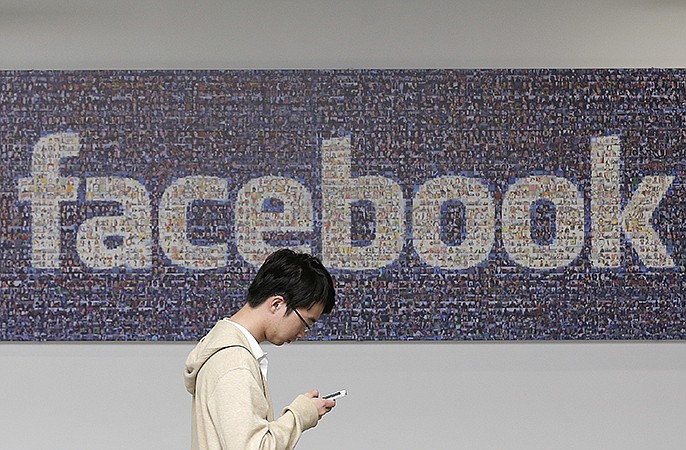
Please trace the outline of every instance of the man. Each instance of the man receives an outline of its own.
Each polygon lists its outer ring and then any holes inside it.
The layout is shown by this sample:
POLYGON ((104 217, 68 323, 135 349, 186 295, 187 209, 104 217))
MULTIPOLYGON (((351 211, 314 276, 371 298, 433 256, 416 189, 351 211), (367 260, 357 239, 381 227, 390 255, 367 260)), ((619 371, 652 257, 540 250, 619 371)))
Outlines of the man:
POLYGON ((278 346, 302 338, 321 314, 330 312, 334 305, 334 290, 332 277, 318 259, 309 255, 282 249, 269 256, 259 270, 248 289, 246 304, 229 319, 220 320, 190 353, 186 361, 185 386, 193 396, 192 415, 192 448, 196 450, 233 449, 237 450, 260 449, 293 449, 304 431, 315 426, 321 418, 335 406, 335 401, 320 398, 316 390, 300 395, 275 419, 269 390, 266 383, 267 361, 259 344, 266 341, 278 346))

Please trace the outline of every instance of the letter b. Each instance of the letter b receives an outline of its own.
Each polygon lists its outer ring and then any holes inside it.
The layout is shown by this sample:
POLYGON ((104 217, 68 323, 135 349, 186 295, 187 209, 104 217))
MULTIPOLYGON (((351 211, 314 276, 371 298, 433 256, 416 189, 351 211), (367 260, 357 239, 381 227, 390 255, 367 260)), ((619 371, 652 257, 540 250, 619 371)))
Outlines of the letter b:
POLYGON ((403 246, 404 214, 404 201, 401 188, 393 180, 379 176, 351 177, 351 146, 350 137, 325 140, 322 145, 323 178, 322 183, 322 258, 325 265, 341 269, 375 269, 391 263, 398 258, 403 246), (363 246, 353 246, 351 233, 352 203, 361 200, 370 201, 374 206, 376 214, 376 234, 370 245, 363 246))

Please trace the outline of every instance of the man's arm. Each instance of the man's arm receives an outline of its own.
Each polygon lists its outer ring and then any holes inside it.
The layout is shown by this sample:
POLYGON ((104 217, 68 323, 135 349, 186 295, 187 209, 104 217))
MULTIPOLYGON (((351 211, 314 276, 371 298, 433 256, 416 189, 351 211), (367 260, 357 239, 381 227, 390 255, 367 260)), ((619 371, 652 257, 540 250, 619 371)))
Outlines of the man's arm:
POLYGON ((264 394, 261 378, 248 368, 238 367, 225 372, 218 380, 208 397, 208 410, 223 448, 233 450, 286 450, 293 449, 304 431, 315 426, 319 418, 319 411, 312 399, 304 395, 298 396, 284 411, 281 417, 271 422, 267 420, 270 406, 264 394))

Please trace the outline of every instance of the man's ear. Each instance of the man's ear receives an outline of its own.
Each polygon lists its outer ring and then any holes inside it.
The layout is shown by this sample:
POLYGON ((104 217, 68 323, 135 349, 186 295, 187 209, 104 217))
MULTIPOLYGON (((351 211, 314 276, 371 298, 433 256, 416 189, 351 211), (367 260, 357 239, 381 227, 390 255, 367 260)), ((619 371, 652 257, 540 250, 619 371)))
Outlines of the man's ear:
POLYGON ((276 295, 271 297, 267 300, 269 303, 270 310, 272 313, 276 313, 277 311, 281 310, 286 307, 285 299, 281 296, 280 295, 276 295))

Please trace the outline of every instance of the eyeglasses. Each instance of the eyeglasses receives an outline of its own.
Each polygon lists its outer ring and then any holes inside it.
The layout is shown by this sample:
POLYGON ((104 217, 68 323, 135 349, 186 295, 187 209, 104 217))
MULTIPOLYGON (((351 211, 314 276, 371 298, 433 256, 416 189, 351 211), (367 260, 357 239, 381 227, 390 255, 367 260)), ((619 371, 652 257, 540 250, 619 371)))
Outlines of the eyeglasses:
POLYGON ((298 309, 293 309, 293 311, 299 318, 305 326, 308 331, 310 331, 312 328, 297 310, 298 309))

